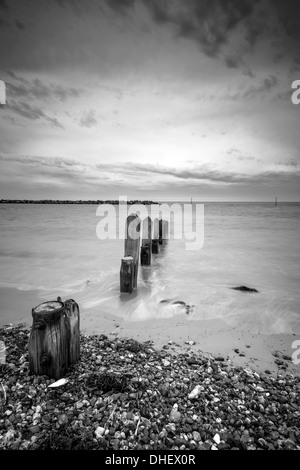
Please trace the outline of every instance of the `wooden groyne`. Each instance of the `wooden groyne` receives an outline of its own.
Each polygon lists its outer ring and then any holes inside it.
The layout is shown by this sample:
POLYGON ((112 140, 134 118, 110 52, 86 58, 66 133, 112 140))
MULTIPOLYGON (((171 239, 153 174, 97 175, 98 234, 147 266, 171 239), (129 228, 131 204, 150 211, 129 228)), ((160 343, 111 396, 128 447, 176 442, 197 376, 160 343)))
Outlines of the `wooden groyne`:
POLYGON ((151 263, 152 245, 152 221, 150 217, 148 216, 143 220, 142 229, 142 236, 141 257, 141 265, 150 265, 151 263))
POLYGON ((139 258, 142 266, 147 266, 151 265, 152 254, 159 254, 159 246, 163 244, 169 237, 169 225, 168 221, 156 218, 152 221, 148 215, 142 222, 137 214, 131 214, 126 218, 125 235, 124 256, 121 260, 120 277, 120 293, 132 293, 137 287, 137 282, 139 258))
POLYGON ((152 253, 154 254, 158 254, 159 252, 159 219, 155 218, 153 224, 153 229, 152 248, 152 253))
POLYGON ((140 250, 140 236, 141 220, 137 214, 132 214, 127 217, 126 221, 124 253, 124 257, 121 259, 120 280, 120 291, 123 292, 132 293, 137 286, 137 281, 138 269, 140 250))

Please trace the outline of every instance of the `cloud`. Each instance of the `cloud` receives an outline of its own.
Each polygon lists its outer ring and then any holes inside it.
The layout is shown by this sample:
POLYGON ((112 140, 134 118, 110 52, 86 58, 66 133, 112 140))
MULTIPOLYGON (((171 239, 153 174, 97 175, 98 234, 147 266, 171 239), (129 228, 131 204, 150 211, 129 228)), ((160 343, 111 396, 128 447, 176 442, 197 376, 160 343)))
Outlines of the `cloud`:
POLYGON ((91 109, 82 116, 79 122, 80 126, 90 128, 96 126, 98 121, 97 120, 95 115, 96 113, 97 112, 93 109, 91 109))
POLYGON ((9 7, 6 1, 7 0, 0 0, 0 10, 4 11, 8 11, 9 9, 9 7))
POLYGON ((64 128, 62 124, 55 118, 49 116, 41 109, 35 106, 30 105, 26 102, 10 100, 5 107, 14 113, 19 115, 27 119, 32 120, 44 120, 50 123, 54 127, 60 128, 64 128))
POLYGON ((300 163, 294 160, 291 160, 287 162, 279 162, 278 165, 281 166, 297 168, 297 169, 300 168, 300 163))
POLYGON ((0 26, 8 28, 14 28, 16 27, 20 31, 25 29, 25 24, 20 20, 16 18, 17 19, 11 19, 11 12, 10 7, 7 2, 6 0, 0 0, 0 15, 2 12, 3 16, 4 14, 8 15, 4 18, 5 17, 0 18, 0 26))
POLYGON ((86 165, 81 162, 77 161, 73 159, 69 159, 61 157, 42 157, 21 155, 19 156, 12 155, 12 156, 0 154, 0 161, 3 161, 13 163, 19 163, 32 166, 39 167, 53 167, 57 168, 74 167, 85 167, 86 165))
POLYGON ((272 3, 275 7, 277 11, 279 20, 283 28, 288 36, 294 39, 297 37, 300 38, 300 4, 298 0, 284 0, 286 1, 278 0, 272 0, 272 3))
POLYGON ((260 36, 261 37, 267 30, 268 19, 267 21, 268 15, 265 11, 265 15, 255 15, 255 18, 251 17, 246 20, 246 26, 245 39, 247 43, 248 46, 252 49, 253 49, 257 42, 260 36))
POLYGON ((126 13, 127 10, 133 8, 135 3, 135 0, 105 0, 108 6, 115 11, 122 13, 126 13))
POLYGON ((190 181, 200 181, 217 182, 227 184, 253 184, 258 182, 263 183, 280 180, 287 181, 297 178, 298 181, 300 177, 300 171, 282 171, 268 170, 252 174, 241 173, 232 171, 228 171, 220 169, 215 169, 208 165, 197 165, 192 168, 178 169, 148 164, 140 164, 128 162, 126 163, 113 165, 105 164, 99 164, 94 166, 99 170, 112 171, 116 173, 131 175, 148 175, 146 174, 169 176, 173 177, 179 180, 186 180, 187 184, 190 181))
POLYGON ((25 29, 25 25, 22 21, 18 20, 16 20, 15 23, 16 27, 20 30, 23 31, 25 29))
MULTIPOLYGON (((9 7, 6 1, 4 0, 0 0, 0 15, 2 11, 3 15, 9 11, 9 7)), ((0 27, 9 27, 10 25, 6 18, 2 17, 2 19, 0 16, 0 27)))
POLYGON ((107 163, 93 165, 62 157, 40 157, 23 155, 19 156, 0 155, 0 164, 2 161, 2 180, 6 171, 12 182, 21 181, 23 187, 30 189, 34 186, 45 185, 73 191, 78 195, 78 189, 93 191, 99 188, 99 183, 106 185, 110 188, 122 188, 127 190, 136 189, 142 191, 146 189, 153 191, 160 189, 171 188, 197 187, 203 184, 221 188, 227 186, 232 188, 245 187, 249 188, 259 185, 269 186, 283 184, 293 184, 298 185, 300 181, 300 165, 288 165, 276 168, 249 174, 218 168, 205 164, 200 164, 179 169, 157 165, 135 163, 131 162, 111 164, 107 163), (15 165, 13 176, 9 168, 10 164, 15 165))
MULTIPOLYGON (((259 80, 258 82, 249 86, 243 91, 232 94, 226 95, 226 99, 234 100, 238 100, 259 97, 263 95, 269 94, 272 90, 276 88, 279 83, 278 78, 273 75, 269 75, 269 76, 259 80)), ((289 94, 291 94, 290 92, 289 90, 289 94)), ((279 95, 281 96, 281 92, 279 95)))
POLYGON ((192 0, 188 2, 179 2, 177 1, 168 3, 157 0, 145 0, 145 4, 151 10, 154 21, 161 23, 169 23, 173 25, 178 36, 195 41, 204 53, 210 57, 217 57, 224 45, 228 44, 230 35, 241 22, 252 14, 255 7, 256 1, 244 0, 227 0, 226 2, 218 0, 204 0, 200 2, 197 0, 192 0))
POLYGON ((240 152, 237 148, 233 147, 231 148, 227 151, 228 156, 229 155, 232 155, 234 153, 238 153, 240 152))
POLYGON ((8 76, 9 76, 13 79, 14 83, 11 81, 7 81, 8 94, 13 97, 17 98, 26 96, 27 97, 35 98, 39 100, 50 101, 56 100, 63 102, 70 98, 76 98, 83 94, 83 90, 81 89, 70 87, 65 87, 55 83, 46 84, 37 78, 30 81, 18 76, 12 72, 7 72, 8 76))
MULTIPOLYGON (((272 54, 278 55, 278 44, 283 49, 282 56, 293 56, 297 51, 297 45, 300 40, 300 4, 299 0, 237 0, 143 0, 143 4, 150 14, 153 21, 160 26, 170 26, 177 37, 188 39, 197 44, 202 53, 211 58, 223 58, 227 67, 241 69, 246 76, 253 77, 254 73, 244 62, 241 57, 247 53, 253 51, 259 39, 263 37, 268 40, 271 45, 274 39, 272 54)), ((106 0, 106 4, 115 12, 124 14, 134 7, 136 0, 106 0)))
POLYGON ((257 86, 253 85, 246 90, 241 96, 245 98, 247 98, 252 97, 256 95, 270 92, 278 83, 278 79, 273 75, 270 76, 260 81, 260 84, 256 85, 257 86))
POLYGON ((240 59, 239 57, 228 56, 226 57, 225 58, 225 62, 228 68, 238 68, 240 65, 241 64, 240 59))
MULTIPOLYGON (((154 22, 160 25, 168 24, 172 27, 177 37, 183 38, 194 41, 205 55, 215 58, 219 56, 224 46, 229 44, 230 36, 243 21, 250 18, 254 11, 258 0, 189 0, 187 3, 180 0, 143 0, 144 5, 149 11, 154 22)), ((263 28, 255 28, 255 22, 248 21, 244 26, 244 39, 253 45, 258 35, 262 32, 263 28)), ((136 0, 128 0, 125 2, 121 0, 107 0, 107 4, 114 10, 121 13, 134 6, 136 0)), ((227 56, 225 62, 228 67, 239 67, 242 62, 227 56)))
POLYGON ((62 8, 68 8, 68 7, 72 8, 72 9, 78 17, 82 17, 85 11, 85 6, 83 6, 83 4, 82 0, 55 0, 56 3, 62 8))
POLYGON ((259 161, 252 156, 246 156, 241 154, 241 150, 237 148, 233 147, 231 147, 226 153, 234 158, 238 159, 240 161, 252 161, 256 160, 259 161))

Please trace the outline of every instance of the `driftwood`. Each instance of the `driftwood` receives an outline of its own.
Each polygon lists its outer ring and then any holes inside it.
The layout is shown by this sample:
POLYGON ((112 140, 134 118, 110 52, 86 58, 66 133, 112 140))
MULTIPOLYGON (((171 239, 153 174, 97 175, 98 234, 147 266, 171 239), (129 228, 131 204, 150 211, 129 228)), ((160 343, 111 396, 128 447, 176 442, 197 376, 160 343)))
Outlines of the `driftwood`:
POLYGON ((38 375, 46 375, 51 378, 59 379, 65 374, 68 368, 79 360, 80 356, 80 315, 79 308, 76 302, 70 299, 65 302, 57 301, 45 302, 32 309, 33 322, 29 340, 29 365, 31 373, 38 375))

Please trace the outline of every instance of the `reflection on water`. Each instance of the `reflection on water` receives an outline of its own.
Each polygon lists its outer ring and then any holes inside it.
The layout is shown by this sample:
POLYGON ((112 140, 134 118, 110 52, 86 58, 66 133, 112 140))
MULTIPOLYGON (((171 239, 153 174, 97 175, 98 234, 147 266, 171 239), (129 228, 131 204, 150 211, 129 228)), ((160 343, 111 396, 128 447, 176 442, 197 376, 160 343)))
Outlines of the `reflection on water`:
POLYGON ((299 230, 300 226, 300 204, 283 204, 276 207, 266 204, 205 204, 205 233, 203 250, 185 251, 185 240, 170 240, 160 248, 160 253, 152 256, 152 266, 139 266, 138 291, 132 294, 120 294, 119 287, 120 260, 123 255, 124 240, 99 240, 96 236, 96 206, 78 206, 0 205, 0 258, 1 264, 0 287, 14 287, 25 290, 38 289, 41 301, 55 298, 59 295, 63 298, 74 298, 80 305, 82 316, 98 310, 106 314, 124 318, 128 321, 165 318, 181 315, 186 321, 195 320, 223 319, 231 326, 238 322, 262 332, 299 332, 300 296, 299 292, 300 270, 299 230), (230 287, 244 285, 257 288, 260 294, 247 294, 231 290, 230 287))

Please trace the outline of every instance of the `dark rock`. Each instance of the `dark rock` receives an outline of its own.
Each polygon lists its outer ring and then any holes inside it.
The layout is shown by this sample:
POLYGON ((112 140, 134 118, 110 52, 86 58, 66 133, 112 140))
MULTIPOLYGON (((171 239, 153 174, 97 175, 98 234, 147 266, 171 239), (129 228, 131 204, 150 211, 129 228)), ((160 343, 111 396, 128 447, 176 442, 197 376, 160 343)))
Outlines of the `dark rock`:
POLYGON ((283 354, 282 359, 289 361, 292 361, 292 358, 289 356, 284 355, 283 354))
POLYGON ((186 423, 194 425, 192 424, 194 424, 194 420, 190 417, 187 417, 186 419, 186 423))
POLYGON ((36 425, 31 427, 30 426, 29 431, 33 434, 35 434, 39 433, 41 429, 40 426, 36 425))
POLYGON ((250 288, 246 286, 241 286, 237 287, 233 287, 230 289, 237 290, 243 292, 248 292, 259 293, 257 292, 259 291, 254 288, 250 288))

